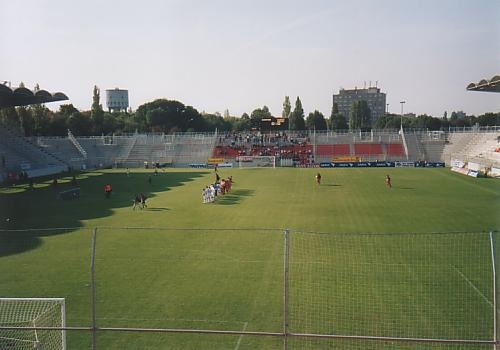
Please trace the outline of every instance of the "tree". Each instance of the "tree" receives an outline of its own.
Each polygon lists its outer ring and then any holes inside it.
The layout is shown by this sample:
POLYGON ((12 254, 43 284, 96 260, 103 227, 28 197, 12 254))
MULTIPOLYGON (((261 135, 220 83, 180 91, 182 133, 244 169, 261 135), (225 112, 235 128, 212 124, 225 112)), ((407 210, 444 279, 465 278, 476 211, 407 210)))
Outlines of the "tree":
POLYGON ((332 110, 330 118, 330 126, 332 130, 347 130, 348 128, 347 120, 343 114, 339 113, 337 103, 333 103, 332 110))
POLYGON ((186 106, 182 112, 182 118, 186 123, 184 130, 189 132, 198 131, 214 131, 214 129, 209 129, 205 121, 205 120, 195 108, 191 106, 186 106))
POLYGON ((254 128, 258 129, 260 126, 261 120, 271 118, 271 114, 267 106, 264 105, 262 108, 258 108, 253 111, 252 112, 250 116, 251 122, 251 127, 254 128))
POLYGON ((285 96, 285 99, 283 103, 283 107, 282 116, 283 118, 287 118, 290 116, 291 110, 291 105, 290 101, 289 96, 285 96))
POLYGON ((298 96, 295 103, 295 107, 293 111, 290 116, 289 124, 290 130, 305 130, 304 112, 301 101, 299 97, 298 96))
MULTIPOLYGON (((386 114, 376 120, 373 126, 373 128, 378 129, 399 129, 400 127, 401 119, 401 115, 397 114, 386 114)), ((405 120, 408 118, 402 118, 405 120)))
POLYGON ((500 125, 500 112, 498 113, 487 113, 483 115, 478 116, 477 121, 480 126, 496 126, 500 125))
POLYGON ((441 120, 437 118, 423 114, 424 115, 420 115, 416 118, 410 118, 409 122, 409 126, 413 128, 421 129, 438 130, 441 128, 441 120))
MULTIPOLYGON (((116 114, 103 111, 103 115, 101 128, 100 130, 102 133, 106 135, 114 133, 123 128, 123 120, 121 117, 121 113, 116 113, 116 114)), ((92 111, 91 114, 92 116, 92 111)))
POLYGON ((264 105, 262 108, 258 108, 251 112, 250 119, 254 120, 258 120, 260 122, 261 119, 270 118, 271 116, 271 114, 267 106, 264 105))
POLYGON ((120 120, 120 124, 122 128, 121 132, 132 133, 130 132, 135 132, 139 127, 135 119, 133 114, 127 113, 121 113, 119 116, 120 120))
POLYGON ((216 129, 219 131, 227 131, 230 129, 230 125, 221 115, 211 114, 204 114, 203 117, 206 127, 206 131, 213 131, 216 129))
POLYGON ((371 112, 367 102, 363 100, 354 101, 351 106, 349 114, 349 129, 353 130, 358 129, 365 130, 369 130, 371 127, 371 112))
POLYGON ((241 131, 250 130, 251 127, 250 118, 245 112, 240 118, 234 117, 225 118, 224 120, 229 124, 229 130, 234 131, 241 131))
POLYGON ((32 113, 32 110, 24 106, 21 106, 16 108, 19 121, 19 125, 22 132, 25 136, 31 136, 36 135, 35 126, 35 124, 32 113))
POLYGON ((311 129, 318 130, 326 130, 327 128, 326 121, 323 114, 316 110, 313 112, 309 113, 309 114, 305 122, 307 128, 311 130, 311 129))
POLYGON ((48 126, 51 113, 49 109, 45 105, 41 104, 34 104, 29 107, 31 114, 33 119, 34 125, 33 135, 46 135, 48 131, 48 126))
POLYGON ((75 112, 68 118, 67 123, 68 127, 75 136, 90 135, 92 127, 91 119, 88 112, 84 113, 79 112, 75 112))
POLYGON ((1 123, 11 128, 16 129, 20 128, 20 120, 18 114, 18 113, 15 107, 6 107, 4 108, 0 108, 0 123, 1 123))
POLYGON ((76 108, 71 104, 64 104, 60 106, 59 109, 58 113, 65 116, 65 117, 69 117, 73 114, 79 112, 77 108, 76 108))
POLYGON ((64 104, 59 106, 59 110, 54 113, 51 117, 49 121, 49 135, 62 136, 67 135, 67 130, 70 129, 68 122, 69 119, 72 115, 80 113, 72 104, 64 104))
POLYGON ((67 117, 59 112, 56 112, 51 115, 48 125, 48 130, 47 134, 53 136, 63 136, 67 135, 67 128, 68 130, 67 123, 67 117))
POLYGON ((95 134, 99 134, 104 132, 103 127, 104 116, 104 112, 101 104, 100 103, 100 91, 98 87, 94 85, 93 94, 93 102, 91 108, 91 121, 92 119, 95 134))
POLYGON ((162 99, 157 100, 141 105, 137 110, 135 114, 135 120, 141 132, 142 131, 151 131, 174 132, 179 131, 184 132, 193 127, 203 125, 201 120, 199 120, 201 117, 198 111, 192 107, 188 106, 187 107, 179 101, 162 99))

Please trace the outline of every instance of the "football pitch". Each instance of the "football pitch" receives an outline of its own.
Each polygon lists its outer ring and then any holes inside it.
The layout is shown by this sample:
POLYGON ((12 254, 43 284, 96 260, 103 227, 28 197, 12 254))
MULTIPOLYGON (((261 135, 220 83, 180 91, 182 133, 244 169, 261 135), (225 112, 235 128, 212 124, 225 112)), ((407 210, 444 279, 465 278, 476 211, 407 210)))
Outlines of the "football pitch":
MULTIPOLYGON (((453 173, 448 169, 401 168, 381 169, 222 169, 218 171, 222 178, 232 175, 234 181, 231 193, 218 197, 214 203, 202 204, 201 190, 215 180, 214 171, 205 169, 166 169, 155 175, 152 170, 134 169, 128 174, 123 168, 76 174, 81 197, 71 200, 60 200, 59 193, 72 188, 70 176, 59 179, 57 186, 51 185, 51 179, 35 184, 33 190, 23 185, 0 189, 0 297, 64 297, 66 301, 66 326, 90 328, 92 322, 91 259, 94 228, 96 233, 95 268, 97 343, 97 349, 284 349, 284 328, 290 335, 286 340, 289 349, 489 349, 493 345, 480 342, 493 339, 494 303, 490 234, 500 243, 500 181, 493 179, 477 179, 453 173), (392 338, 468 340, 467 344, 401 341, 392 338), (132 208, 134 196, 141 192, 148 196, 146 209, 132 208), (113 185, 112 195, 106 199, 103 188, 107 184, 113 185), (384 181, 386 173, 392 177, 392 188, 387 187, 384 181), (322 174, 321 186, 316 184, 315 176, 318 171, 322 174), (313 335, 337 335, 345 338, 320 338, 313 335), (182 332, 163 332, 158 329, 186 330, 182 332), (192 330, 219 331, 214 334, 192 330)), ((88 329, 67 331, 67 349, 90 349, 92 340, 88 329)))

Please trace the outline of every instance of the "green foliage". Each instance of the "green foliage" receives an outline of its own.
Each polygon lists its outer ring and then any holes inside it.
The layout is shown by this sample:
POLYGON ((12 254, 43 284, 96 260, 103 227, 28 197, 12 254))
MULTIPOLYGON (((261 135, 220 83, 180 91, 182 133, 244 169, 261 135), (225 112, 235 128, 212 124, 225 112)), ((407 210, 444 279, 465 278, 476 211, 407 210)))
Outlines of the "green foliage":
POLYGON ((477 118, 477 123, 481 126, 499 126, 500 124, 500 112, 496 113, 486 113, 482 115, 477 118))
POLYGON ((349 114, 349 130, 355 130, 359 129, 364 130, 369 130, 371 127, 371 112, 367 102, 363 100, 354 101, 351 106, 349 114))
MULTIPOLYGON (((104 112, 101 104, 100 103, 100 91, 98 87, 94 85, 93 94, 93 102, 91 108, 91 118, 93 125, 94 130, 94 134, 107 133, 103 126, 104 120, 104 112)), ((108 120, 108 129, 110 124, 108 120)))
MULTIPOLYGON (((101 109, 99 89, 95 85, 93 93, 93 103, 90 111, 80 111, 71 104, 61 105, 58 111, 52 112, 43 105, 34 105, 27 107, 13 107, 0 109, 0 123, 22 132, 27 136, 41 135, 50 136, 64 136, 69 127, 76 135, 96 135, 116 133, 149 132, 157 131, 161 132, 210 131, 217 129, 221 131, 243 131, 260 127, 260 119, 272 117, 267 105, 256 109, 249 116, 246 112, 239 119, 228 115, 230 111, 226 110, 224 119, 218 113, 202 115, 194 108, 173 100, 159 99, 142 105, 134 112, 107 113, 101 109), (89 120, 82 119, 85 115, 89 120)), ((495 126, 500 125, 500 113, 487 113, 478 117, 459 111, 453 111, 449 119, 446 111, 442 119, 423 114, 415 118, 403 116, 403 128, 426 128, 430 130, 446 129, 450 127, 495 126)), ((338 106, 334 103, 328 123, 331 130, 360 129, 367 130, 371 128, 384 129, 395 129, 400 127, 401 115, 386 114, 371 125, 370 111, 365 101, 357 101, 352 106, 348 120, 338 112, 338 106)), ((304 110, 299 97, 297 97, 294 110, 290 112, 290 98, 285 96, 282 115, 289 115, 289 130, 306 130, 304 110)), ((315 121, 308 121, 307 128, 326 129, 320 117, 315 121)), ((315 111, 307 115, 315 120, 320 111, 315 111)))
POLYGON ((91 135, 92 126, 92 122, 87 111, 86 115, 80 112, 76 112, 71 115, 67 120, 67 126, 75 136, 80 136, 91 135))
POLYGON ((411 121, 410 127, 415 128, 423 128, 431 130, 439 130, 441 127, 441 120, 424 114, 425 115, 420 115, 416 118, 412 118, 411 121))
POLYGON ((35 124, 33 116, 31 112, 28 107, 22 106, 18 107, 17 108, 17 113, 19 120, 20 127, 23 132, 25 136, 31 136, 36 135, 35 130, 35 124))
POLYGON ((243 117, 239 118, 235 117, 224 118, 224 120, 228 127, 228 130, 233 131, 241 131, 250 130, 251 126, 251 121, 247 114, 246 117, 241 116, 243 117))
POLYGON ((399 129, 400 127, 401 121, 401 117, 400 115, 390 114, 386 114, 376 120, 373 126, 376 129, 399 129))
POLYGON ((327 128, 326 121, 322 113, 316 110, 314 112, 310 113, 309 114, 305 122, 307 129, 312 130, 326 130, 327 128))
POLYGON ((162 99, 157 100, 141 105, 137 110, 135 114, 135 120, 137 123, 139 131, 159 131, 167 133, 176 131, 179 132, 183 132, 196 126, 202 126, 202 118, 196 109, 190 106, 186 106, 179 101, 162 99))
POLYGON ((77 113, 79 112, 77 108, 76 108, 71 104, 64 104, 60 106, 59 109, 58 113, 62 116, 66 117, 67 118, 71 116, 72 114, 77 113))
POLYGON ((291 105, 290 101, 289 96, 285 96, 284 102, 283 103, 283 107, 282 114, 281 114, 283 118, 287 118, 290 117, 291 109, 291 105))
POLYGON ((30 113, 32 117, 34 125, 33 135, 48 135, 48 131, 49 121, 51 117, 52 113, 45 105, 41 104, 37 104, 29 106, 30 113))
POLYGON ((252 112, 250 116, 251 126, 251 128, 259 128, 262 119, 270 118, 272 116, 267 106, 263 106, 262 108, 258 108, 253 111, 252 112))
POLYGON ((68 127, 67 126, 67 119, 68 119, 65 115, 58 113, 54 113, 54 114, 49 122, 48 130, 49 130, 51 136, 66 136, 68 127))
POLYGON ((290 130, 305 130, 306 128, 304 117, 304 112, 301 101, 299 97, 297 97, 295 104, 295 108, 290 116, 289 125, 290 130))
POLYGON ((205 127, 201 130, 206 131, 210 131, 214 132, 217 128, 218 131, 229 131, 231 127, 231 125, 229 121, 225 118, 219 115, 213 114, 205 114, 202 116, 204 121, 205 127))
POLYGON ((344 115, 340 113, 339 114, 337 102, 336 104, 335 102, 332 107, 332 110, 330 118, 330 128, 333 130, 347 130, 348 128, 348 124, 346 119, 344 115))
POLYGON ((18 113, 15 107, 8 107, 6 108, 0 108, 0 123, 7 126, 11 128, 18 129, 20 126, 20 120, 18 114, 18 113))

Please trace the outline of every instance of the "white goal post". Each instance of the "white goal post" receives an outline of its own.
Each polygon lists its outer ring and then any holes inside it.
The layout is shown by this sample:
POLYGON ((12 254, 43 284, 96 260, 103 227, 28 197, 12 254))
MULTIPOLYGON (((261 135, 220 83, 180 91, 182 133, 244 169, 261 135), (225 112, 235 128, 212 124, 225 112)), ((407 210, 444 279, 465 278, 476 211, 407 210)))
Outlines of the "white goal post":
POLYGON ((65 317, 65 298, 0 298, 0 349, 11 349, 22 350, 26 349, 61 350, 66 350, 65 317), (47 327, 57 329, 43 329, 47 327))
POLYGON ((275 168, 276 165, 275 156, 237 156, 236 160, 238 164, 239 168, 253 168, 268 167, 275 168))

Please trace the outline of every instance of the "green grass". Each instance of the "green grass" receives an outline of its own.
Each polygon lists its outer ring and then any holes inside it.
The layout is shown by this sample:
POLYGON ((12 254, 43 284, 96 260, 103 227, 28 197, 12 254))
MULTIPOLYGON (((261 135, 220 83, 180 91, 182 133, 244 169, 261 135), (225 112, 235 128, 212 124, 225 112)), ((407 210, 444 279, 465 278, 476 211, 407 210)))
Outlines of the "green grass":
MULTIPOLYGON (((81 199, 66 202, 57 198, 57 192, 70 188, 69 177, 60 179, 57 190, 50 186, 50 180, 36 184, 32 192, 24 186, 0 189, 0 229, 51 228, 47 230, 0 232, 0 297, 66 297, 68 326, 89 326, 91 318, 90 293, 90 260, 92 229, 97 228, 96 276, 97 296, 97 319, 99 327, 126 327, 235 330, 281 332, 283 328, 283 230, 290 229, 290 332, 459 339, 492 339, 491 277, 488 232, 500 229, 500 181, 492 179, 476 179, 453 173, 445 169, 321 169, 323 183, 318 187, 313 178, 318 169, 219 169, 222 176, 234 175, 233 191, 211 204, 201 204, 201 189, 215 179, 212 170, 169 169, 147 181, 152 172, 136 171, 127 176, 125 171, 111 170, 80 174, 77 179, 81 189, 81 199), (141 191, 149 196, 148 209, 132 211, 132 198, 141 191), (111 199, 104 198, 103 187, 107 183, 114 185, 111 199), (386 188, 383 177, 390 172, 394 188, 386 188)), ((98 349, 282 349, 282 338, 228 335, 98 332, 98 349)), ((418 349, 416 345, 386 342, 324 341, 292 338, 289 349, 365 348, 418 349)), ((90 349, 90 335, 85 331, 68 332, 68 349, 90 349)), ((441 345, 426 348, 448 349, 453 347, 441 345)))

